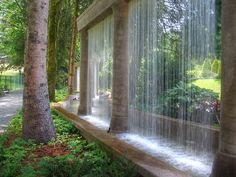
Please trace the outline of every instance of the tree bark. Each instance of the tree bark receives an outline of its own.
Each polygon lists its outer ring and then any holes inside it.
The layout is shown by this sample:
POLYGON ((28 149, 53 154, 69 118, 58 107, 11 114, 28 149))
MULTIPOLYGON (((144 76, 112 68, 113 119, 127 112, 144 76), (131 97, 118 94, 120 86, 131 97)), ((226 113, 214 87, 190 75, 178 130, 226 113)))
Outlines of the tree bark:
POLYGON ((24 66, 25 76, 24 86, 23 109, 23 137, 26 139, 32 139, 39 143, 46 143, 55 137, 55 129, 51 118, 49 102, 47 77, 46 66, 47 40, 47 30, 48 12, 49 0, 28 0, 28 25, 27 38, 25 52, 24 66))
POLYGON ((79 9, 79 0, 74 0, 74 13, 72 19, 72 37, 70 50, 69 61, 69 73, 68 86, 68 90, 69 94, 72 94, 74 92, 75 86, 75 59, 76 51, 77 33, 77 21, 79 9))
POLYGON ((50 2, 49 17, 48 30, 49 28, 48 41, 48 54, 47 69, 48 77, 49 95, 49 99, 52 101, 56 100, 55 99, 55 93, 57 74, 57 59, 56 54, 57 48, 57 35, 58 27, 60 12, 60 6, 61 2, 57 0, 51 0, 50 2))
POLYGON ((220 147, 214 163, 211 177, 236 177, 236 76, 236 40, 236 0, 223 0, 222 3, 222 80, 221 117, 221 126, 220 147))

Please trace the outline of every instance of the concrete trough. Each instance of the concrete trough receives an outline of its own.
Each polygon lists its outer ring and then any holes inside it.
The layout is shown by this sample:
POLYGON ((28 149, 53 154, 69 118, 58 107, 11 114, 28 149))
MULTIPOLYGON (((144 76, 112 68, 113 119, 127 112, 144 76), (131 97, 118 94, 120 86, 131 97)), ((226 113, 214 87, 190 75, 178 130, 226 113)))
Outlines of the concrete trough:
POLYGON ((98 128, 84 120, 80 118, 80 117, 69 112, 65 109, 60 106, 60 103, 53 106, 57 112, 70 121, 76 126, 82 136, 89 142, 95 141, 99 146, 111 155, 115 157, 121 156, 126 158, 136 165, 139 173, 144 177, 190 177, 189 175, 154 157, 153 157, 146 153, 138 149, 133 146, 126 143, 117 138, 114 134, 110 134, 105 131, 98 128))

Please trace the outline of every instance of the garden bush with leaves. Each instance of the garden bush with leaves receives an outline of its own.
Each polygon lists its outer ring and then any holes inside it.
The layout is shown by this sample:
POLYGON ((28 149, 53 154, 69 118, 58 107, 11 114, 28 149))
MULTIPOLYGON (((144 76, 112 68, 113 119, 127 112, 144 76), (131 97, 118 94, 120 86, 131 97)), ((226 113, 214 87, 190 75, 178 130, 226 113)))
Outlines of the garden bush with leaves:
POLYGON ((193 80, 203 78, 208 78, 206 79, 212 78, 216 78, 220 79, 221 77, 221 61, 218 59, 213 59, 215 60, 210 59, 206 59, 202 62, 204 63, 194 63, 192 67, 192 69, 188 70, 187 73, 188 77, 189 77, 193 80))
POLYGON ((52 110, 52 116, 54 124, 56 128, 57 134, 64 134, 77 133, 78 131, 76 127, 71 123, 64 119, 54 110, 52 110))
POLYGON ((77 130, 71 123, 67 121, 54 110, 52 110, 52 116, 57 132, 57 138, 52 140, 47 144, 36 144, 31 140, 26 141, 21 138, 22 120, 22 111, 19 112, 13 119, 10 124, 6 133, 0 136, 0 177, 11 177, 15 176, 24 177, 137 177, 136 168, 127 161, 122 158, 121 159, 113 160, 94 143, 89 144, 79 135, 77 130), (58 147, 63 149, 57 149, 58 147))
MULTIPOLYGON (((183 82, 180 82, 172 89, 167 90, 163 95, 163 101, 164 99, 163 105, 160 106, 164 109, 172 110, 172 115, 168 115, 168 116, 177 117, 178 111, 179 109, 184 107, 188 109, 189 113, 196 109, 199 109, 202 104, 207 101, 210 102, 218 102, 218 99, 219 95, 211 90, 207 89, 201 88, 192 84, 191 85, 183 82)), ((202 107, 202 111, 203 110, 207 111, 207 107, 202 107)))
POLYGON ((56 92, 55 98, 56 96, 55 101, 58 102, 63 101, 68 94, 68 88, 66 87, 62 87, 64 88, 57 89, 56 92))
POLYGON ((40 176, 57 177, 76 177, 78 176, 81 164, 81 160, 73 155, 69 154, 71 155, 58 156, 54 158, 52 158, 46 157, 41 160, 39 164, 39 174, 40 176))

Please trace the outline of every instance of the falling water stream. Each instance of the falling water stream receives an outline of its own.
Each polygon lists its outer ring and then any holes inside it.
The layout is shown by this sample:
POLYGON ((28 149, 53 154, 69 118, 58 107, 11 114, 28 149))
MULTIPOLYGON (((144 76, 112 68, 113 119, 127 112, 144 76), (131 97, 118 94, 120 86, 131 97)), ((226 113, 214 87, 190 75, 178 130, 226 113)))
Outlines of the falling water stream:
MULTIPOLYGON (((120 138, 155 156, 192 175, 198 177, 204 177, 209 176, 216 148, 213 134, 212 126, 218 123, 218 105, 219 93, 205 88, 200 83, 214 82, 219 80, 221 76, 220 59, 215 56, 215 39, 216 33, 215 29, 216 23, 215 0, 132 0, 129 4, 129 97, 129 121, 130 133, 116 135, 120 138)), ((89 51, 88 84, 88 107, 91 114, 82 118, 104 129, 108 129, 111 116, 112 94, 112 81, 113 21, 113 17, 109 16, 101 22, 88 30, 89 51)))
POLYGON ((209 176, 213 160, 214 151, 212 134, 208 130, 199 128, 202 125, 211 127, 217 121, 215 111, 215 107, 210 105, 217 102, 216 95, 211 91, 197 87, 193 84, 199 81, 213 80, 219 77, 218 69, 213 68, 214 63, 221 62, 215 56, 215 0, 132 0, 129 5, 129 56, 130 60, 129 79, 129 122, 131 134, 126 134, 120 135, 121 138, 141 148, 166 161, 174 166, 195 176, 209 176))
POLYGON ((109 16, 100 23, 88 30, 88 43, 89 47, 88 56, 88 96, 87 94, 88 100, 88 108, 91 113, 89 116, 96 117, 101 120, 106 122, 110 122, 111 112, 111 104, 112 75, 113 53, 113 16, 109 16))

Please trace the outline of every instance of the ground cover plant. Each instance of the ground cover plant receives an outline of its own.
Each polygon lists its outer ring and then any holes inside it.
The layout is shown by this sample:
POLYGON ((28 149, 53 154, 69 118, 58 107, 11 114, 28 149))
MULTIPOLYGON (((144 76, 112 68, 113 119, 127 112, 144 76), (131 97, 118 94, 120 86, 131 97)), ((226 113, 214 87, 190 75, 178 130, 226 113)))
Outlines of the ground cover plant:
POLYGON ((55 102, 59 102, 64 100, 66 97, 67 95, 68 97, 68 88, 66 87, 62 87, 64 88, 56 89, 55 102))
POLYGON ((5 133, 0 136, 0 177, 11 177, 15 176, 26 177, 75 177, 79 176, 84 177, 137 177, 136 168, 127 161, 123 159, 119 159, 113 160, 94 143, 88 144, 78 133, 76 128, 69 122, 63 119, 56 111, 52 110, 53 121, 57 130, 57 138, 52 140, 47 144, 35 144, 32 140, 26 141, 21 138, 22 124, 22 112, 20 112, 14 117, 5 133))

